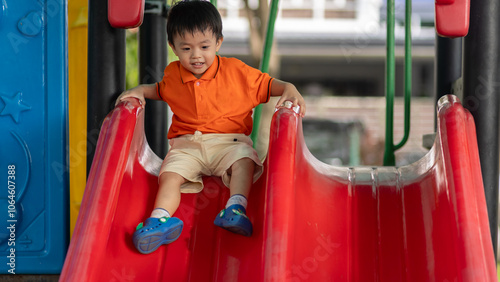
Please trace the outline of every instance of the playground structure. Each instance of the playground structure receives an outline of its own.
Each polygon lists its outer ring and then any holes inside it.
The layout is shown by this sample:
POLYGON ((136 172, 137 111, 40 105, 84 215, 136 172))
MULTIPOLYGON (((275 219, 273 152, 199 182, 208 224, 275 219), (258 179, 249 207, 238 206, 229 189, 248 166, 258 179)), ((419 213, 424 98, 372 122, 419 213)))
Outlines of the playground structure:
POLYGON ((2 39, 0 46, 2 57, 0 65, 0 129, 3 134, 0 147, 0 165, 3 171, 1 178, 0 201, 0 274, 34 273, 60 273, 69 242, 68 205, 68 131, 67 123, 68 108, 67 50, 66 4, 58 1, 34 2, 27 6, 23 1, 0 1, 0 31, 2 39))
POLYGON ((333 167, 317 161, 305 147, 300 118, 290 109, 282 108, 274 115, 268 156, 265 162, 265 173, 252 189, 248 214, 254 223, 254 235, 249 238, 227 232, 213 225, 213 217, 223 206, 228 197, 228 191, 217 178, 204 178, 205 188, 200 194, 185 194, 176 215, 186 223, 180 238, 174 243, 145 256, 136 251, 131 239, 135 225, 149 215, 156 193, 160 160, 149 148, 144 133, 144 111, 136 99, 122 102, 104 121, 80 214, 60 281, 110 281, 114 279, 127 281, 303 281, 401 281, 443 281, 457 279, 464 281, 496 281, 495 262, 489 232, 473 119, 454 96, 444 96, 438 106, 438 133, 434 146, 426 156, 416 163, 403 167, 333 167))
MULTIPOLYGON (((151 280, 192 280, 211 277, 212 281, 231 280, 267 281, 284 277, 297 280, 339 278, 348 281, 366 281, 392 279, 416 281, 459 277, 465 281, 495 280, 493 251, 495 243, 489 239, 486 205, 481 193, 482 188, 474 126, 468 113, 464 111, 453 97, 440 106, 439 140, 426 158, 411 166, 398 168, 332 168, 319 163, 310 156, 302 141, 300 121, 291 111, 282 108, 273 120, 282 130, 274 131, 266 164, 266 176, 255 185, 251 202, 263 202, 252 207, 249 214, 261 232, 247 241, 215 229, 208 218, 217 212, 228 196, 217 180, 208 177, 203 194, 186 196, 184 218, 189 223, 180 240, 183 244, 162 248, 155 256, 161 264, 149 266, 140 263, 148 261, 134 253, 127 239, 134 227, 148 212, 155 188, 154 168, 158 161, 145 142, 142 122, 145 114, 132 100, 114 110, 104 125, 96 148, 96 155, 110 153, 121 169, 111 177, 104 174, 90 173, 79 220, 60 280, 73 281, 75 277, 89 277, 93 280, 128 279, 150 275, 151 280), (137 213, 123 221, 117 216, 129 210, 132 199, 142 199, 146 204, 137 205, 137 213), (131 198, 130 181, 135 180, 153 189, 131 198), (304 240, 315 245, 300 245, 297 235, 312 226, 312 231, 304 233, 304 240), (108 262, 111 257, 117 265, 103 269, 99 263, 108 262), (92 186, 91 179, 100 179, 109 186, 92 186), (323 203, 324 210, 310 210, 311 203, 323 203), (95 206, 88 203, 97 195, 102 196, 95 206), (161 270, 169 262, 177 271, 161 270), (207 212, 197 213, 201 201, 207 212), (452 241, 448 236, 450 229, 456 230, 452 241), (208 255, 212 256, 211 265, 203 259, 208 255), (115 241, 101 236, 120 236, 115 241), (312 212, 311 220, 300 217, 312 212), (121 267, 132 262, 138 263, 132 267, 121 267), (365 209, 376 212, 372 218, 365 209), (290 170, 275 170, 276 165, 290 170), (75 272, 89 276, 72 276, 75 272), (119 123, 125 131, 117 131, 119 123), (205 232, 213 235, 203 239, 205 232), (407 181, 409 186, 398 186, 407 181), (348 214, 337 219, 337 214, 348 214), (284 148, 292 151, 279 152, 284 148), (332 252, 337 247, 341 252, 332 252), (178 263, 179 257, 186 259, 178 263)), ((35 110, 32 99, 37 91, 58 94, 44 108, 48 111, 32 118, 49 120, 45 134, 57 132, 40 151, 59 148, 56 159, 29 158, 37 154, 25 154, 28 167, 44 167, 43 162, 61 164, 59 184, 53 182, 57 174, 50 172, 42 193, 27 188, 41 182, 34 180, 26 181, 30 186, 18 191, 18 206, 14 209, 19 223, 16 235, 23 250, 18 243, 16 260, 18 273, 59 273, 68 240, 67 233, 52 231, 67 228, 67 175, 65 127, 66 120, 65 59, 65 5, 55 1, 45 1, 40 18, 47 25, 40 34, 63 34, 57 42, 32 33, 32 28, 17 27, 24 37, 9 33, 10 47, 32 47, 32 41, 51 42, 50 56, 34 53, 28 63, 39 58, 52 58, 59 53, 60 59, 47 64, 47 69, 52 70, 55 64, 63 67, 46 75, 50 78, 44 90, 28 89, 23 96, 4 95, 10 88, 0 88, 5 110, 8 98, 20 97, 16 104, 35 110), (37 229, 28 218, 36 214, 26 198, 39 199, 44 195, 52 196, 41 209, 37 229), (30 246, 37 246, 37 252, 28 252, 30 246), (55 81, 62 81, 62 85, 54 88, 55 81), (55 4, 58 13, 49 11, 55 4), (44 236, 32 237, 33 232, 44 236), (30 244, 39 241, 46 244, 30 244)), ((95 49, 89 52, 90 94, 106 93, 98 99, 93 98, 102 114, 107 114, 114 95, 122 91, 123 61, 121 57, 123 32, 107 27, 107 19, 98 14, 95 1, 91 1, 89 12, 101 21, 94 31, 89 33, 92 46, 102 44, 106 52, 99 54, 101 71, 95 72, 95 49)), ((15 121, 5 127, 14 135, 13 143, 26 144, 24 152, 34 152, 31 141, 21 142, 16 136, 41 137, 18 122, 24 110, 3 115, 15 121)), ((37 16, 19 7, 15 17, 34 21, 37 16)), ((100 158, 95 158, 93 170, 113 167, 100 158)), ((478 141, 482 145, 483 125, 477 121, 486 119, 475 116, 478 126, 478 141)), ((468 5, 467 1, 437 1, 439 5, 468 5)), ((16 6, 10 5, 2 20, 9 21, 16 6)), ((89 111, 88 119, 98 122, 104 117, 89 111)), ((488 67, 489 75, 480 78, 482 83, 497 72, 488 67)), ((464 82, 465 95, 475 92, 464 82)), ((15 170, 30 176, 31 169, 15 170)), ((20 57, 14 48, 10 59, 20 57)), ((8 149, 1 155, 18 154, 8 149)), ((9 70, 5 67, 3 77, 9 77, 9 70)), ((7 247, 3 257, 8 259, 9 251, 7 247)), ((34 83, 42 89, 45 83, 34 83)), ((19 88, 18 80, 11 88, 19 88)), ((95 110, 94 104, 89 101, 89 107, 95 110)), ((95 126, 87 131, 95 133, 95 126)), ((24 55, 28 50, 18 49, 24 55)), ((480 106, 471 112, 480 112, 480 106)), ((18 69, 11 74, 22 73, 18 69)), ((470 102, 469 95, 463 101, 470 102)))

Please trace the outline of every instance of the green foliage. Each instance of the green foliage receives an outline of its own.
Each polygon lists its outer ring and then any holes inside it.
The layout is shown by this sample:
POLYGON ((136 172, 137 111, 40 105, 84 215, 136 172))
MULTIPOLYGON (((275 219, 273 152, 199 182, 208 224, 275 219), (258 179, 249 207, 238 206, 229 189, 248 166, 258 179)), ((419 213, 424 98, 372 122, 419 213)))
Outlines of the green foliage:
MULTIPOLYGON (((131 30, 127 30, 126 35, 126 89, 132 88, 138 85, 139 81, 138 43, 138 39, 137 35, 138 29, 133 29, 131 30)), ((179 59, 174 53, 168 45, 168 55, 167 53, 168 63, 179 59)))
POLYGON ((138 85, 139 78, 138 59, 138 47, 137 32, 137 28, 132 30, 127 30, 126 35, 126 89, 132 88, 138 85))
POLYGON ((168 51, 168 58, 167 56, 168 63, 178 60, 178 58, 174 53, 170 47, 170 46, 167 47, 168 51))

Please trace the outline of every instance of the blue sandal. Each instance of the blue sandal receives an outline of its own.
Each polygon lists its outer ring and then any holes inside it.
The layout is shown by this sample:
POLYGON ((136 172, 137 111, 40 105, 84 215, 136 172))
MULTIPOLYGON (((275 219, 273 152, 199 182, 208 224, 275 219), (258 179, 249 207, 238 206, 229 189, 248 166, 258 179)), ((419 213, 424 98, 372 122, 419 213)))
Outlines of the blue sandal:
POLYGON ((248 237, 251 236, 253 231, 252 224, 248 217, 247 217, 245 208, 241 205, 235 204, 221 211, 214 220, 214 224, 225 229, 238 234, 243 235, 248 237))
POLYGON ((137 227, 133 235, 133 241, 134 245, 139 252, 143 254, 148 254, 156 250, 162 245, 171 243, 180 237, 183 227, 183 223, 180 219, 173 217, 169 218, 165 217, 159 218, 154 218, 150 217, 143 223, 141 222, 137 227))

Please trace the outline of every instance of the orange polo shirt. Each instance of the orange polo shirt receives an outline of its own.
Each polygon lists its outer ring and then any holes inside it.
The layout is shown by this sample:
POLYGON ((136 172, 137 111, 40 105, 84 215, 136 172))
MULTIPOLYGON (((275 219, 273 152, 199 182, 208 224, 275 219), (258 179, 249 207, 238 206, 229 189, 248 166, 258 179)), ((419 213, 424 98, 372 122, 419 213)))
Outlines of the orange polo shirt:
POLYGON ((238 59, 216 56, 215 60, 199 80, 181 65, 179 61, 172 62, 165 68, 163 80, 157 84, 157 93, 162 100, 168 103, 173 113, 172 123, 167 136, 170 139, 181 135, 192 134, 196 131, 204 133, 242 133, 249 135, 252 130, 252 112, 254 107, 269 100, 272 79, 269 75, 247 65, 238 59))

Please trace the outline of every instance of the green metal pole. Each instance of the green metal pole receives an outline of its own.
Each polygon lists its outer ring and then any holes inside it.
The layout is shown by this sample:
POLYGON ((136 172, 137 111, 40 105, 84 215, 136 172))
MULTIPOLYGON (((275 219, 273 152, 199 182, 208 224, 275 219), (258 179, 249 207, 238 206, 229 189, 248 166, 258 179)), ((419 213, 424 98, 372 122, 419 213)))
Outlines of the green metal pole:
MULTIPOLYGON (((269 15, 265 41, 264 46, 263 53, 260 65, 260 70, 267 73, 269 68, 269 64, 273 42, 275 25, 278 9, 279 0, 272 0, 269 15)), ((257 141, 258 135, 258 131, 260 126, 260 122, 262 110, 262 105, 260 105, 255 108, 254 115, 253 130, 250 136, 252 140, 255 148, 257 141)))
POLYGON ((394 106, 395 84, 395 51, 394 53, 395 45, 395 0, 387 0, 387 8, 386 53, 386 122, 385 143, 385 147, 383 163, 386 166, 391 166, 395 165, 395 160, 393 140, 393 120, 394 106))
POLYGON ((268 72, 271 53, 273 43, 275 26, 275 22, 277 17, 278 10, 279 0, 272 0, 270 10, 267 29, 266 33, 266 37, 264 47, 262 58, 260 65, 260 70, 263 72, 268 72))
POLYGON ((405 77, 404 81, 405 85, 404 110, 404 134, 403 138, 400 143, 395 146, 395 150, 400 149, 407 141, 409 137, 410 127, 410 121, 411 99, 412 77, 412 70, 411 39, 411 21, 412 7, 411 0, 406 0, 405 21, 405 77))
POLYGON ((395 85, 395 53, 394 55, 395 37, 394 33, 395 25, 394 0, 387 0, 387 44, 386 67, 386 133, 384 159, 383 161, 385 166, 395 166, 395 158, 394 151, 400 149, 408 141, 410 129, 411 94, 412 82, 411 84, 412 70, 411 45, 411 13, 412 9, 411 0, 406 0, 405 15, 405 70, 404 81, 405 85, 404 102, 404 135, 401 141, 396 145, 393 144, 394 107, 395 85))

